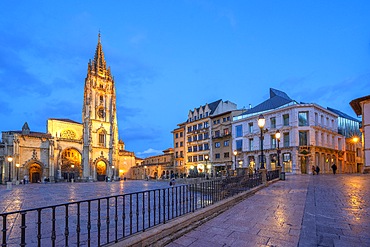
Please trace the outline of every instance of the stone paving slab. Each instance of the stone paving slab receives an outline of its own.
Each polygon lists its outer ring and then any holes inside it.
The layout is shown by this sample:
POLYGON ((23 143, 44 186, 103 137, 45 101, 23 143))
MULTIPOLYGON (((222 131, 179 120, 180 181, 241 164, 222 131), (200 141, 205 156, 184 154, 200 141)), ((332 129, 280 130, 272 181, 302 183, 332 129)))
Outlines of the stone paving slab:
POLYGON ((167 245, 169 247, 228 246, 298 246, 302 247, 321 246, 370 246, 370 175, 366 174, 327 174, 325 175, 287 175, 285 181, 279 181, 260 191, 221 214, 167 245))

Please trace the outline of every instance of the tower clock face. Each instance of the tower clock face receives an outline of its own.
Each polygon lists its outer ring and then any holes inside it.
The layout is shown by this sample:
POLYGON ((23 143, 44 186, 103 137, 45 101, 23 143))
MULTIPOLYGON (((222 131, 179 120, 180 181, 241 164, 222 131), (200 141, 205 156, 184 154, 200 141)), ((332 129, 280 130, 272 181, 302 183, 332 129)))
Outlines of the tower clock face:
POLYGON ((98 116, 102 118, 106 115, 105 114, 104 108, 99 108, 98 111, 98 116))

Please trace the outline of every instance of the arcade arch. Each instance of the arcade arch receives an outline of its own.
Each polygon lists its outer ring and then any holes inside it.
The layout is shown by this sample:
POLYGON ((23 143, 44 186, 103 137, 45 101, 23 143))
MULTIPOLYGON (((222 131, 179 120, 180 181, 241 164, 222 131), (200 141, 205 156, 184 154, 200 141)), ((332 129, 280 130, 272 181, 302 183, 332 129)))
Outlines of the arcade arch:
POLYGON ((61 171, 63 179, 70 181, 72 180, 70 179, 76 179, 80 177, 82 177, 82 171, 81 160, 82 162, 81 154, 77 149, 73 148, 68 148, 64 150, 63 151, 61 155, 61 171))

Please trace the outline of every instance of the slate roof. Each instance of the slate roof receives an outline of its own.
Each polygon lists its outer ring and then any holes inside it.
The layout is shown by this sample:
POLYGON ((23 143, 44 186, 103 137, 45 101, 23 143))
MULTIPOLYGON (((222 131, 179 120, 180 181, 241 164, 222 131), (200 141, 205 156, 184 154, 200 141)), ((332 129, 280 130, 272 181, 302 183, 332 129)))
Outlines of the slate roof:
POLYGON ((276 89, 270 88, 270 98, 266 100, 258 105, 248 110, 244 113, 240 115, 247 115, 255 113, 262 112, 278 108, 284 105, 286 105, 290 103, 297 103, 297 102, 289 97, 286 93, 276 89))
POLYGON ((51 120, 56 120, 66 122, 78 124, 82 124, 79 122, 77 122, 73 120, 69 119, 55 118, 48 118, 51 120))
MULTIPOLYGON (((212 115, 217 108, 217 107, 220 103, 223 100, 221 99, 219 100, 218 100, 214 102, 208 104, 208 108, 209 107, 211 111, 209 115, 212 115)), ((203 109, 204 110, 206 105, 202 105, 204 106, 201 106, 197 108, 196 109, 196 110, 198 113, 200 109, 203 109)))
POLYGON ((343 118, 358 122, 362 122, 361 121, 352 117, 348 115, 347 114, 335 109, 328 107, 327 108, 328 110, 333 112, 339 116, 343 118))

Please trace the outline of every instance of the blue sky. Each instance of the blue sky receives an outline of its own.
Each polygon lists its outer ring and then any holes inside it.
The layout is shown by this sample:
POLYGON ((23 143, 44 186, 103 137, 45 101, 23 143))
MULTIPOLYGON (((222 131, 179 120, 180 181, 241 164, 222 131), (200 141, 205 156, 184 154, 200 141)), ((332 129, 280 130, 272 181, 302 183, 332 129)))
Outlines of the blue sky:
POLYGON ((80 122, 82 117, 83 89, 89 59, 93 58, 100 29, 105 57, 115 78, 117 95, 119 130, 120 137, 126 144, 126 149, 141 157, 158 154, 163 150, 173 146, 171 131, 180 123, 186 121, 189 110, 220 99, 229 100, 237 104, 239 108, 257 105, 269 97, 269 87, 284 91, 293 99, 335 108, 355 117, 349 105, 350 100, 370 94, 370 1, 245 1, 170 0, 126 1, 11 1, 5 0, 0 2, 0 119, 0 131, 17 130, 27 121, 32 131, 45 132, 47 118, 67 118, 80 122))

